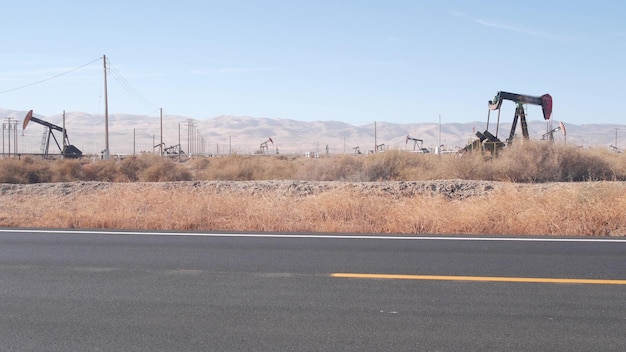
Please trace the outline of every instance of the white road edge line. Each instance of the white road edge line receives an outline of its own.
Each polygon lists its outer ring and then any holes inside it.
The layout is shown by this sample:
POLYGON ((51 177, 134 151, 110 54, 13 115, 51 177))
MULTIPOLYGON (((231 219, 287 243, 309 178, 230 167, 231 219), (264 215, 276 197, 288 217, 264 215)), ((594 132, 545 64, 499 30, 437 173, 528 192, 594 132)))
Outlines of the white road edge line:
POLYGON ((451 236, 395 236, 373 235, 338 235, 316 234, 283 234, 261 233, 222 233, 180 232, 152 232, 128 231, 66 230, 20 229, 0 229, 0 233, 32 233, 55 234, 72 234, 95 235, 127 235, 150 236, 179 236, 202 237, 229 237, 252 238, 279 238, 302 239, 364 239, 387 240, 426 240, 449 241, 508 241, 531 242, 596 242, 619 243, 626 243, 626 239, 590 238, 549 238, 545 237, 541 238, 531 237, 473 237, 451 236))

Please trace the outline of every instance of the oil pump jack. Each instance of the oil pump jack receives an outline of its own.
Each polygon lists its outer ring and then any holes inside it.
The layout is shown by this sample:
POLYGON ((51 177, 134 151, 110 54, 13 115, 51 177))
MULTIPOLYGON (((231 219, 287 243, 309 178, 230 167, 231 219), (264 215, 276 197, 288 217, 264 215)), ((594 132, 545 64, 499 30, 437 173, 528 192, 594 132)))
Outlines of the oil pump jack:
POLYGON ((518 122, 521 124, 522 134, 524 139, 529 139, 528 127, 526 119, 526 114, 524 108, 524 104, 529 104, 538 105, 542 107, 543 116, 545 120, 549 120, 552 113, 552 98, 549 94, 545 94, 539 97, 499 91, 493 99, 488 102, 488 114, 487 129, 483 132, 476 132, 476 135, 479 139, 467 145, 462 151, 470 151, 482 147, 493 152, 497 149, 501 148, 512 143, 514 138, 518 122), (502 142, 498 137, 498 131, 500 119, 500 108, 504 100, 508 100, 513 101, 516 105, 515 113, 510 132, 506 142, 502 142), (489 118, 491 110, 498 110, 498 118, 496 126, 496 134, 489 133, 489 118))
POLYGON ((554 141, 554 133, 560 130, 564 137, 565 135, 566 137, 566 130, 564 124, 561 122, 559 122, 559 126, 550 130, 544 134, 542 136, 542 140, 547 140, 553 143, 554 141))
POLYGON ((270 141, 273 145, 273 141, 271 137, 269 139, 265 141, 260 144, 260 154, 269 154, 268 143, 270 143, 270 141))
POLYGON ((414 138, 407 135, 405 142, 405 144, 408 144, 409 139, 410 140, 414 142, 413 145, 413 151, 416 151, 417 144, 419 143, 420 148, 418 149, 421 151, 423 151, 422 144, 423 146, 423 140, 421 139, 414 138))
POLYGON ((50 137, 53 138, 61 154, 65 158, 79 158, 82 156, 82 152, 75 146, 70 144, 66 129, 45 121, 44 121, 33 116, 33 110, 30 110, 24 119, 23 124, 23 130, 25 129, 30 121, 40 124, 48 128, 47 135, 44 130, 44 135, 42 143, 43 154, 43 158, 47 160, 49 151, 50 137), (60 131, 63 135, 63 146, 61 146, 53 132, 53 130, 60 131))

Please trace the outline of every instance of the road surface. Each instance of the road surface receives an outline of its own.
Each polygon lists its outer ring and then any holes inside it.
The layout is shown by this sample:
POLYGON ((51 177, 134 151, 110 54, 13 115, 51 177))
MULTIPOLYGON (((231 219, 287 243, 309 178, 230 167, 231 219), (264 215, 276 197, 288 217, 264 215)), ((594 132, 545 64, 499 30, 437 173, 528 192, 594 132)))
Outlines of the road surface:
POLYGON ((435 351, 626 351, 626 239, 484 238, 359 236, 242 234, 197 234, 12 230, 0 229, 0 351, 435 351))

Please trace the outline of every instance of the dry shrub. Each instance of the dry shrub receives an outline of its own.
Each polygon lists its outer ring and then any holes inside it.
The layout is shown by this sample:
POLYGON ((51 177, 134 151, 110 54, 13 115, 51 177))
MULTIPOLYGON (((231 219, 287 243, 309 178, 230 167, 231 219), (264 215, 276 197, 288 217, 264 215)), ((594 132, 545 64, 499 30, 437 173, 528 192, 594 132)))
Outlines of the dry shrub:
POLYGON ((6 160, 2 160, 0 170, 0 183, 8 183, 12 184, 25 183, 23 178, 21 177, 22 171, 24 167, 22 162, 12 159, 8 159, 6 160))
POLYGON ((405 153, 407 159, 405 164, 398 176, 398 180, 424 180, 443 179, 458 178, 447 172, 448 166, 451 162, 455 162, 455 154, 445 155, 423 154, 415 153, 405 153))
POLYGON ((53 182, 70 182, 80 180, 84 180, 85 178, 81 161, 68 159, 69 160, 62 160, 55 163, 54 168, 54 173, 53 182))
POLYGON ((253 170, 251 180, 278 180, 293 179, 297 167, 293 160, 293 159, 286 157, 273 155, 275 156, 262 156, 250 157, 244 165, 247 168, 253 170))
POLYGON ((566 148, 560 148, 560 152, 558 158, 561 172, 560 179, 564 181, 572 181, 576 182, 583 181, 591 181, 625 179, 626 174, 616 175, 610 162, 609 153, 600 151, 595 149, 594 150, 570 147, 566 148))
POLYGON ((231 155, 209 159, 211 161, 202 165, 205 168, 196 170, 197 179, 202 180, 229 180, 240 181, 293 179, 296 167, 294 161, 290 158, 278 156, 262 156, 258 155, 252 156, 231 155))
POLYGON ((192 174, 189 168, 179 163, 174 159, 161 157, 153 154, 143 154, 138 156, 131 156, 119 161, 117 167, 119 174, 117 180, 123 180, 133 182, 139 181, 152 182, 181 181, 188 181, 193 179, 192 174))
POLYGON ((22 161, 9 159, 0 160, 0 183, 29 183, 85 180, 122 182, 184 180, 218 180, 241 181, 268 180, 303 180, 363 182, 378 181, 403 181, 445 179, 492 180, 520 183, 569 182, 612 180, 626 180, 626 156, 597 148, 587 149, 561 144, 552 144, 541 141, 520 141, 498 152, 497 157, 487 153, 474 152, 457 155, 416 154, 404 151, 392 150, 371 155, 336 155, 313 158, 294 156, 271 155, 263 156, 236 155, 211 158, 193 158, 183 163, 150 154, 129 157, 123 160, 100 160, 89 162, 74 160, 45 161, 26 158, 22 161))
POLYGON ((268 158, 268 166, 265 170, 260 179, 261 180, 280 180, 295 179, 295 175, 297 170, 297 164, 293 161, 296 159, 279 156, 276 156, 268 158))
POLYGON ((139 180, 145 182, 157 182, 180 181, 188 181, 192 180, 192 176, 189 170, 169 159, 163 158, 159 158, 153 163, 140 173, 139 180))
POLYGON ((337 181, 352 181, 350 182, 366 181, 366 176, 363 170, 363 158, 356 156, 343 156, 335 156, 320 158, 302 158, 298 160, 297 170, 294 177, 301 180, 337 181))
POLYGON ((539 141, 525 141, 521 140, 500 152, 497 157, 493 161, 493 179, 502 181, 531 183, 538 182, 550 182, 559 180, 559 170, 558 151, 553 144, 539 141))
POLYGON ((382 181, 397 180, 401 174, 402 170, 406 168, 407 164, 407 159, 408 153, 399 151, 387 151, 389 152, 375 154, 367 157, 365 165, 365 173, 368 177, 368 181, 382 181))
POLYGON ((33 183, 62 182, 66 182, 80 180, 83 178, 80 161, 76 160, 45 160, 26 157, 20 160, 12 159, 0 160, 0 183, 20 183, 24 184, 33 183))
POLYGON ((585 149, 563 144, 555 145, 544 141, 520 140, 511 146, 499 151, 497 156, 478 153, 464 154, 460 162, 454 165, 456 177, 464 179, 474 179, 493 180, 522 183, 565 182, 599 181, 608 180, 626 180, 624 157, 599 149, 585 149))
POLYGON ((185 161, 185 163, 188 169, 192 174, 194 178, 199 180, 203 179, 203 175, 206 170, 209 169, 212 163, 211 160, 214 158, 197 157, 199 158, 192 158, 185 161))
POLYGON ((22 160, 24 165, 23 176, 27 184, 28 183, 40 183, 51 182, 52 178, 52 172, 47 162, 41 161, 35 161, 30 158, 26 158, 22 160))
POLYGON ((602 154, 606 159, 606 160, 610 165, 616 176, 616 180, 625 181, 626 179, 626 158, 625 154, 621 153, 608 153, 605 151, 600 149, 595 152, 602 154))
POLYGON ((101 160, 91 163, 83 164, 82 169, 83 174, 86 181, 97 181, 112 182, 120 180, 119 173, 117 169, 115 160, 107 160, 105 161, 101 160))
POLYGON ((455 173, 450 171, 450 165, 458 162, 453 155, 443 155, 412 153, 398 150, 391 150, 386 152, 366 156, 364 160, 364 172, 367 177, 366 181, 398 181, 443 179, 458 178, 455 173))
POLYGON ((50 182, 52 179, 52 172, 49 165, 45 162, 40 160, 36 160, 26 157, 28 158, 23 159, 23 164, 22 177, 26 183, 41 183, 50 182))
POLYGON ((19 183, 23 184, 34 183, 43 183, 52 181, 52 172, 49 166, 46 162, 37 160, 37 161, 30 157, 26 157, 21 160, 10 159, 2 160, 0 167, 0 182, 5 183, 19 183))
POLYGON ((139 181, 142 172, 155 162, 155 156, 144 155, 138 156, 134 155, 124 159, 119 163, 118 170, 128 181, 133 182, 139 181))
POLYGON ((448 163, 444 164, 442 171, 445 175, 449 175, 449 178, 454 178, 470 180, 493 180, 493 168, 491 155, 476 152, 472 153, 467 153, 459 156, 453 159, 450 159, 448 163))
POLYGON ((206 165, 206 169, 197 172, 197 177, 203 180, 231 180, 236 181, 253 180, 255 173, 262 166, 257 163, 256 164, 251 160, 256 159, 263 159, 263 157, 233 155, 231 156, 214 158, 206 165))
POLYGON ((302 162, 297 171, 296 178, 303 180, 336 181, 362 182, 379 181, 412 180, 422 180, 433 179, 437 173, 437 161, 435 156, 411 153, 395 150, 383 152, 372 155, 347 155, 326 157, 317 159, 305 159, 307 162, 302 162))

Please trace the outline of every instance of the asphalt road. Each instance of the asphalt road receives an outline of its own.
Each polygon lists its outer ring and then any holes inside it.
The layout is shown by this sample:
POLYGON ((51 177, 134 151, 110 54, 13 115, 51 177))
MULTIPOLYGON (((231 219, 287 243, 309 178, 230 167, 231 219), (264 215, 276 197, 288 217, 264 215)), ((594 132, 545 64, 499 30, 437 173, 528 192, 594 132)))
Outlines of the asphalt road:
POLYGON ((0 351, 626 351, 626 240, 570 240, 427 237, 409 239, 318 236, 203 236, 162 235, 65 232, 39 232, 0 230, 0 351), (377 274, 381 276, 357 278, 355 274, 377 274))

